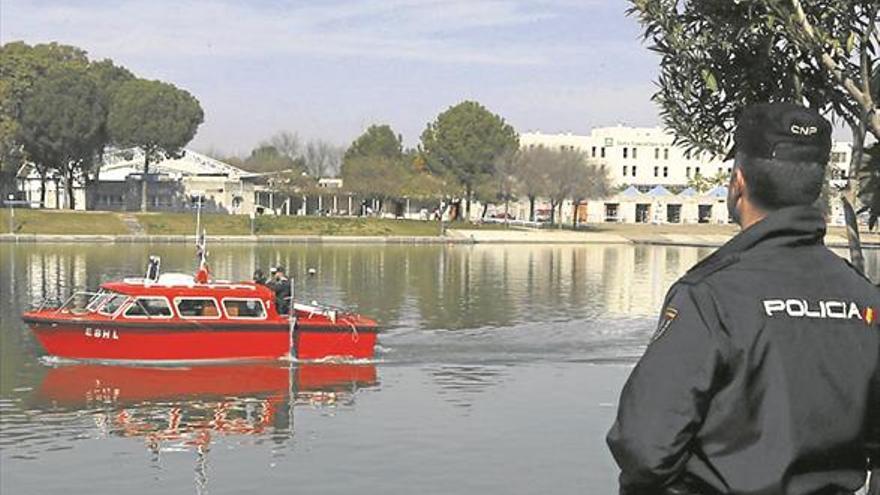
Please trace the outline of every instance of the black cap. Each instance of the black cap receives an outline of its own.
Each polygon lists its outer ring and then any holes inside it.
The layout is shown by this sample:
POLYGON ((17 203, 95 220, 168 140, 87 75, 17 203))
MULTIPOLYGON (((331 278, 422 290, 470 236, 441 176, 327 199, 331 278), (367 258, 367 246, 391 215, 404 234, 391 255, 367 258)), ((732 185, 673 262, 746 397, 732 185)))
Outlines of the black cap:
POLYGON ((280 265, 275 268, 276 272, 283 273, 285 273, 285 267, 280 265))
POLYGON ((740 151, 752 157, 788 161, 797 161, 827 163, 829 159, 831 146, 831 124, 813 109, 792 103, 762 103, 746 107, 738 119, 734 139, 734 147, 725 159, 730 160, 740 151))

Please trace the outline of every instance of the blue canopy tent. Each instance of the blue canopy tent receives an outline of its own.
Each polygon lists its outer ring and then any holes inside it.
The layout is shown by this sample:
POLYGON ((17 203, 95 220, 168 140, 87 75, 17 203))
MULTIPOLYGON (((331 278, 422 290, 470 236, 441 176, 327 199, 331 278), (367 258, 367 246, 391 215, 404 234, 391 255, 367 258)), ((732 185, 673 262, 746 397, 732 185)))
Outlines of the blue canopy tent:
POLYGON ((657 185, 646 194, 653 197, 661 197, 672 196, 671 192, 661 185, 657 185))

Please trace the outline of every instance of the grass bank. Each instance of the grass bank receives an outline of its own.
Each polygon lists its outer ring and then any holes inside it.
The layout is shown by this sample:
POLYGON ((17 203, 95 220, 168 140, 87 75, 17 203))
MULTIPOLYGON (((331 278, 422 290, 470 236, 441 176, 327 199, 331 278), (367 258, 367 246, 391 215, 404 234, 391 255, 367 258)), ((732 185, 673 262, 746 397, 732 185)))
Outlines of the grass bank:
MULTIPOLYGON (((439 227, 437 223, 411 220, 397 220, 355 217, 351 218, 280 216, 263 216, 255 218, 252 233, 250 217, 243 216, 207 214, 202 216, 202 224, 211 235, 311 235, 334 236, 434 236, 439 235, 439 227)), ((163 213, 136 214, 136 217, 148 235, 193 235, 196 227, 196 217, 191 214, 163 213)))
MULTIPOLYGON (((128 229, 117 214, 109 212, 89 212, 54 210, 15 209, 14 213, 15 233, 20 234, 51 234, 86 235, 123 235, 128 234, 128 229)), ((0 233, 9 233, 10 209, 0 209, 0 233)))
MULTIPOLYGON (((255 218, 252 232, 251 220, 248 216, 217 214, 203 214, 201 220, 209 235, 245 236, 250 235, 333 236, 395 236, 422 237, 439 235, 439 224, 435 222, 352 217, 328 217, 264 216, 255 218)), ((131 235, 130 231, 122 220, 123 214, 111 212, 87 212, 56 210, 15 209, 15 234, 79 235, 131 235)), ((133 213, 146 235, 194 235, 196 227, 196 216, 190 213, 133 213)), ((9 233, 9 209, 0 209, 0 233, 9 233)), ((470 224, 456 223, 452 227, 465 227, 473 229, 494 229, 505 227, 492 225, 479 226, 470 224)))

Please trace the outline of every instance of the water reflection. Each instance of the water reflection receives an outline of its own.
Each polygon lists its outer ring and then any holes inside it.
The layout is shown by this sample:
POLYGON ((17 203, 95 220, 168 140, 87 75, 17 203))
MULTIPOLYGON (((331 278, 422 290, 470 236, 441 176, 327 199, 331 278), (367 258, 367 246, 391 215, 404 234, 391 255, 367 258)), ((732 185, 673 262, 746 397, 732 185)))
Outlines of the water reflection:
POLYGON ((342 405, 353 406, 359 389, 378 386, 379 382, 375 365, 338 363, 304 364, 287 367, 264 363, 258 364, 172 368, 89 365, 66 365, 49 368, 38 387, 31 395, 17 417, 7 417, 4 423, 4 446, 13 449, 13 458, 37 459, 44 448, 56 450, 60 443, 71 449, 76 441, 84 439, 121 438, 140 440, 150 454, 152 466, 161 470, 163 453, 190 451, 196 454, 195 468, 197 493, 202 493, 208 479, 206 467, 212 446, 221 438, 227 446, 248 442, 273 442, 280 451, 295 435, 294 411, 298 406, 332 411, 342 405), (40 429, 51 428, 54 434, 68 437, 47 439, 40 429), (39 428, 28 428, 33 416, 40 416, 42 424, 39 428))

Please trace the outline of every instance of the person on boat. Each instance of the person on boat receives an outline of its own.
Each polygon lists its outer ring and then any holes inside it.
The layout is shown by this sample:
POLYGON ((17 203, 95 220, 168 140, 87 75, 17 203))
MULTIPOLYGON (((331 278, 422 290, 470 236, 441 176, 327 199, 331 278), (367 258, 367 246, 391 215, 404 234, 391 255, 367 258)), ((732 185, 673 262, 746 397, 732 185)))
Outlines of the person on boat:
POLYGON ((788 102, 748 106, 737 121, 727 204, 730 214, 743 230, 713 254, 696 265, 671 287, 665 301, 656 331, 622 391, 616 420, 606 440, 620 469, 620 494, 851 494, 863 488, 868 470, 880 466, 880 325, 880 291, 850 265, 823 245, 826 226, 822 211, 813 206, 820 194, 831 147, 831 125, 815 111, 788 102))
POLYGON ((281 266, 276 267, 274 280, 272 288, 275 293, 276 301, 276 306, 278 310, 278 313, 283 315, 289 313, 291 301, 290 302, 291 294, 290 281, 286 276, 284 267, 281 266))
POLYGON ((265 285, 266 283, 266 277, 264 273, 260 268, 256 269, 253 275, 253 282, 259 285, 265 285))

